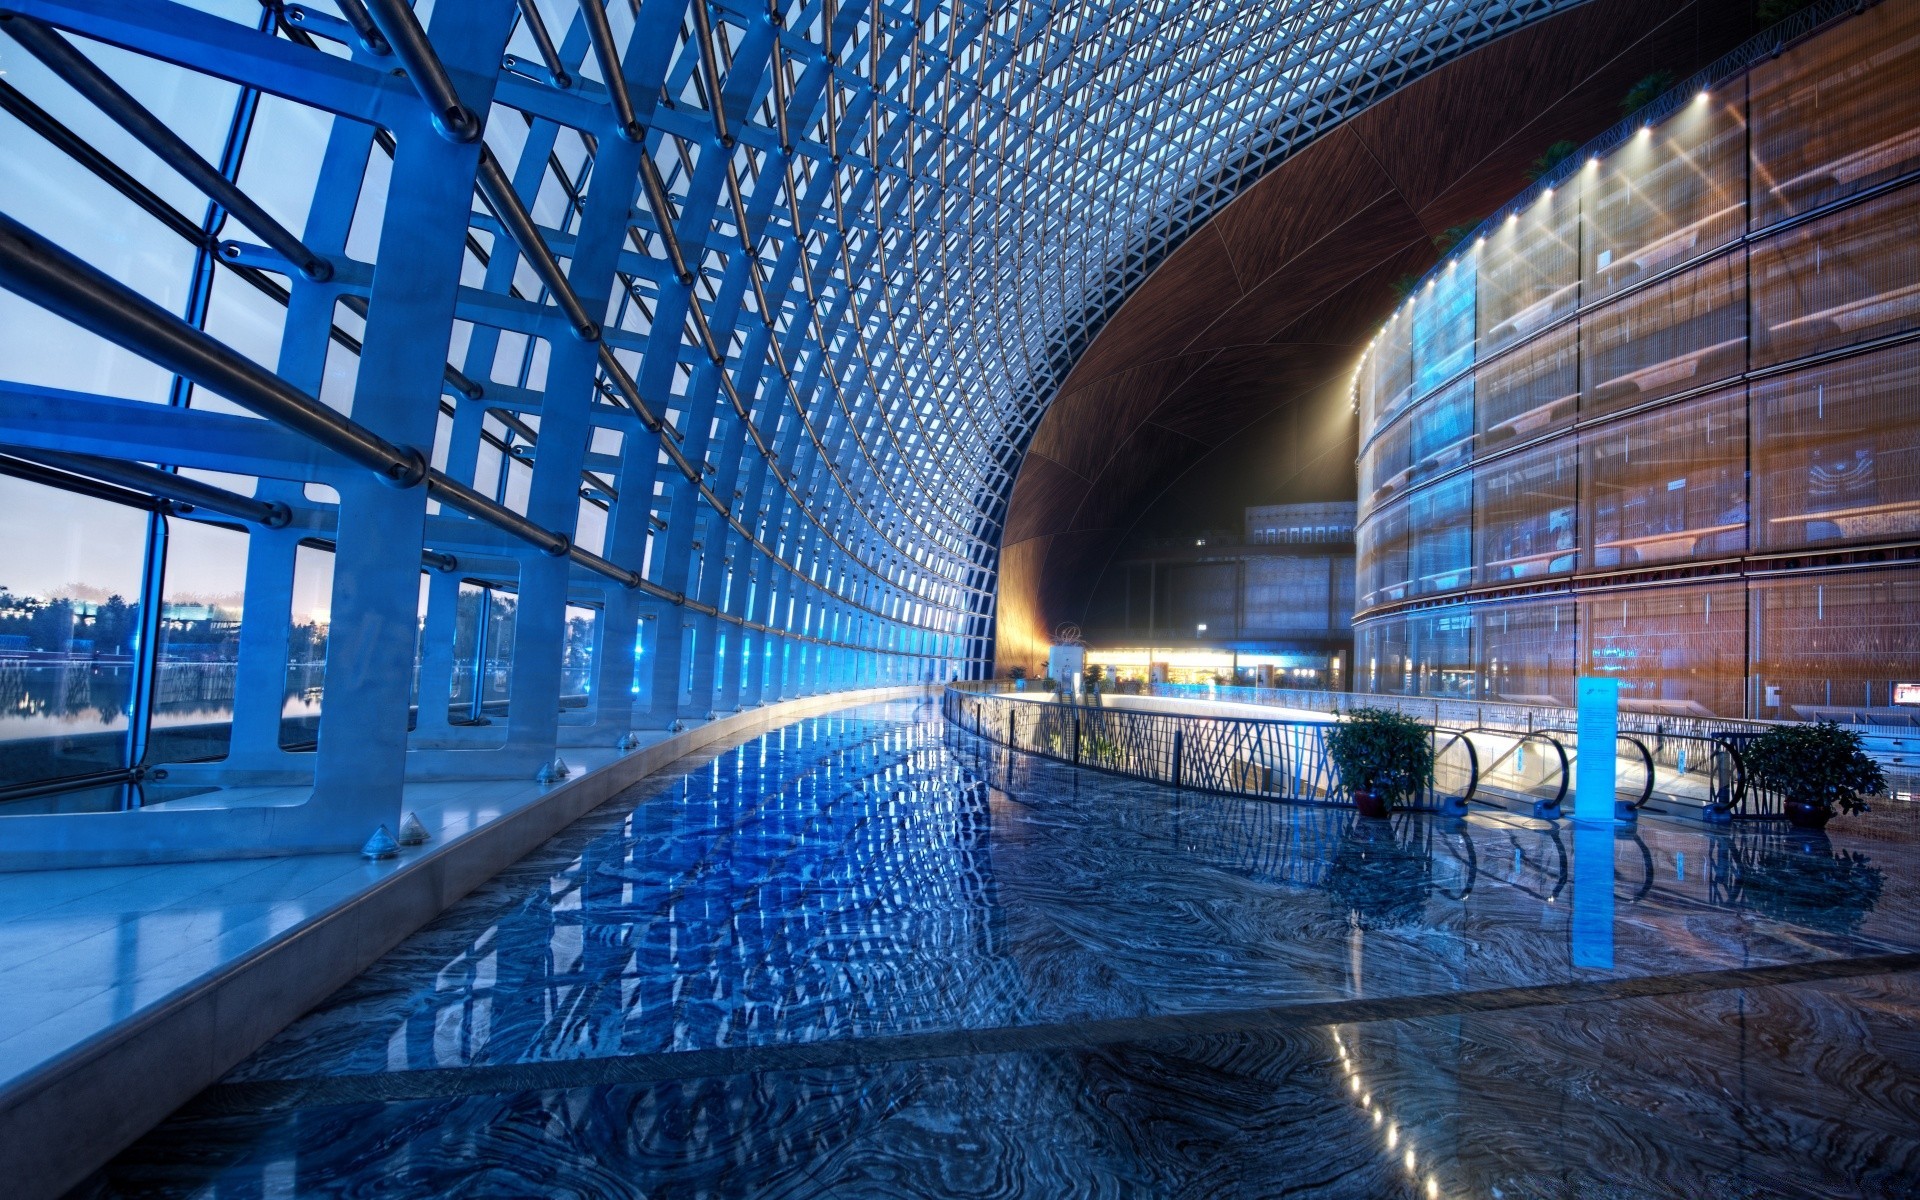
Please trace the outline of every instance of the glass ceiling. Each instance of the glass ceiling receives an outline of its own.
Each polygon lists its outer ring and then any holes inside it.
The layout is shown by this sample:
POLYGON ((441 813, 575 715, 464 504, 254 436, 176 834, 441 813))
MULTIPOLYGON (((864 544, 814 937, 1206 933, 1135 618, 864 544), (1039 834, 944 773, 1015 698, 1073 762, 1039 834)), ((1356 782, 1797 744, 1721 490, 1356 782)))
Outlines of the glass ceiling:
MULTIPOLYGON (((989 660, 1000 523, 1026 442, 1066 371, 1118 302, 1190 231, 1288 153, 1419 73, 1572 0, 1338 0, 1326 3, 747 3, 698 0, 318 0, 312 3, 9 0, 0 55, 0 436, 17 454, 9 485, 60 489, 75 477, 162 497, 181 487, 115 467, 128 462, 232 494, 224 515, 252 533, 292 526, 343 564, 361 541, 383 562, 475 563, 521 606, 516 656, 557 654, 564 605, 595 607, 606 649, 672 658, 651 677, 687 712, 820 687, 965 675, 989 660), (359 497, 367 469, 414 492, 423 513, 359 497), (656 637, 607 631, 676 609, 656 637), (600 607, 609 586, 638 605, 600 607), (554 557, 565 578, 533 586, 554 557)), ((257 561, 223 578, 213 555, 204 592, 244 592, 246 617, 293 602, 341 624, 414 587, 409 575, 273 573, 257 561)), ((125 539, 78 544, 54 520, 10 526, 15 596, 42 599, 126 562, 125 539)), ((165 548, 149 535, 140 592, 158 602, 165 548)), ((370 648, 402 636, 363 623, 370 648)))

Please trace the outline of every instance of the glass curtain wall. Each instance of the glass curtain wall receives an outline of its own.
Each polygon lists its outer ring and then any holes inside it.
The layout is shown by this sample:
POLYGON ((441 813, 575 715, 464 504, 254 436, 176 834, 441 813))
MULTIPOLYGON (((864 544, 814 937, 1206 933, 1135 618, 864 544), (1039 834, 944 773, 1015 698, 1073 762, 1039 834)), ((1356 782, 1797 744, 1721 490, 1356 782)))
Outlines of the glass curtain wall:
POLYGON ((1910 596, 1919 579, 1920 515, 1920 105, 1920 8, 1887 3, 1839 21, 1728 80, 1654 104, 1651 118, 1559 179, 1523 197, 1426 278, 1376 336, 1355 377, 1361 422, 1357 678, 1371 691, 1567 704, 1580 673, 1616 675, 1627 708, 1656 713, 1798 719, 1840 714, 1913 725, 1920 710, 1896 707, 1895 684, 1920 680, 1910 596))

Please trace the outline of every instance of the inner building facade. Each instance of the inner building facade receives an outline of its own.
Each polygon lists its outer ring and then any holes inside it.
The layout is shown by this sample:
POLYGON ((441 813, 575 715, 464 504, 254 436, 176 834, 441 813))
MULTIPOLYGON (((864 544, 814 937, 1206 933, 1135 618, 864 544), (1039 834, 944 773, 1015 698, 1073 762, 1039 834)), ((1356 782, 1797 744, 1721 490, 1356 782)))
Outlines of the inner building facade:
POLYGON ((1920 394, 1920 136, 1920 8, 1887 3, 1735 72, 1699 76, 1508 204, 1421 281, 1377 334, 1358 367, 1352 392, 1360 423, 1355 682, 1361 691, 1566 705, 1581 674, 1618 676, 1624 708, 1672 715, 1914 723, 1902 685, 1920 679, 1920 428, 1910 418, 1920 394))

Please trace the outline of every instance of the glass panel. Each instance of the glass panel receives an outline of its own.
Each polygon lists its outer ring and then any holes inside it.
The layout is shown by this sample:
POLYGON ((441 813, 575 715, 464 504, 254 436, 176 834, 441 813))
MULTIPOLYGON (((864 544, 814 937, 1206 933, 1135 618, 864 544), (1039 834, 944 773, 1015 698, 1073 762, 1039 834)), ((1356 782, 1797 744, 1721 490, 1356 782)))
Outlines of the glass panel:
POLYGON ((451 697, 451 718, 454 724, 491 725, 491 718, 507 715, 518 596, 503 583, 463 579, 457 603, 451 697))
POLYGON ((1571 322, 1481 368, 1477 375, 1477 451, 1484 455, 1512 441, 1525 441, 1572 423, 1577 415, 1579 392, 1576 349, 1577 327, 1571 322))
POLYGON ((1414 397, 1426 395, 1472 364, 1474 351, 1475 297, 1475 252, 1470 250, 1452 260, 1417 293, 1412 312, 1412 349, 1414 364, 1414 397))
POLYGON ((5 476, 0 478, 0 629, 0 785, 19 784, 124 767, 127 763, 127 742, 148 519, 145 511, 5 476))
POLYGON ((1745 167, 1744 88, 1734 89, 1687 105, 1657 127, 1636 135, 1598 164, 1585 167, 1583 299, 1589 303, 1701 255, 1741 234, 1745 223, 1745 167))
POLYGON ((1409 694, 1441 697, 1474 698, 1476 690, 1476 665, 1474 657, 1474 614, 1463 605, 1406 617, 1406 650, 1411 683, 1409 694))
POLYGON ((1507 345, 1548 327, 1573 311, 1579 297, 1579 221, 1581 176, 1576 176, 1520 214, 1511 217, 1490 234, 1480 252, 1478 274, 1479 356, 1484 359, 1507 345))
MULTIPOLYGON (((185 314, 192 278, 194 246, 8 114, 0 114, 0 192, 9 214, 173 313, 185 314)), ((0 375, 13 380, 148 401, 166 401, 173 379, 168 372, 35 306, 10 291, 0 292, 0 375)), ((219 162, 239 91, 235 85, 140 54, 70 35, 71 44, 209 161, 219 162)), ((206 209, 206 198, 101 110, 87 102, 33 57, 8 40, 0 54, 0 74, 25 96, 197 225, 206 209)))
POLYGON ((1387 501, 1406 486, 1411 476, 1411 418, 1397 421, 1388 427, 1366 448, 1361 457, 1363 507, 1369 510, 1387 501))
POLYGON ((1363 691, 1381 694, 1406 694, 1412 685, 1408 663, 1405 620, 1399 616, 1356 624, 1357 677, 1363 691))
POLYGON ((1788 361, 1826 350, 1859 343, 1920 326, 1920 241, 1913 232, 1920 226, 1920 189, 1909 189, 1832 214, 1768 240, 1752 249, 1754 366, 1788 361))
POLYGON ((1244 636, 1328 636, 1330 625, 1330 558, 1251 557, 1245 560, 1244 612, 1244 636))
POLYGON ((291 624, 287 660, 287 676, 278 743, 285 749, 308 751, 316 748, 324 688, 326 653, 330 623, 334 554, 330 549, 302 543, 296 551, 292 588, 291 624))
POLYGON ((1875 720, 1909 726, 1920 723, 1920 708, 1893 708, 1892 684, 1916 681, 1914 666, 1920 663, 1920 570, 1904 569, 1835 573, 1808 580, 1759 580, 1750 588, 1754 613, 1754 679, 1757 716, 1775 719, 1875 720))
POLYGON ((562 710, 585 708, 589 705, 594 682, 593 673, 596 654, 600 609, 592 607, 569 605, 566 610, 567 626, 563 656, 563 674, 560 691, 560 706, 562 710))
POLYGON ((215 760, 227 757, 230 742, 249 537, 241 530, 169 517, 154 699, 145 760, 150 763, 215 760))
POLYGON ((1695 399, 1582 435, 1584 462, 1581 475, 1587 569, 1605 569, 1681 559, 1696 559, 1743 552, 1747 544, 1745 395, 1739 390, 1695 399))
POLYGON ((1372 387, 1370 397, 1363 399, 1360 425, 1362 439, 1366 438, 1399 411, 1411 396, 1413 383, 1413 366, 1411 340, 1413 322, 1410 307, 1403 306, 1381 329, 1370 351, 1376 365, 1371 377, 1372 387))
POLYGON ((1571 601, 1503 604, 1482 609, 1479 622, 1487 699, 1532 704, 1571 705, 1578 652, 1576 609, 1571 601))
POLYGON ((1473 480, 1463 474, 1415 495, 1410 503, 1409 554, 1413 590, 1424 595, 1466 587, 1472 581, 1472 540, 1473 480))
POLYGON ((1738 252, 1641 291, 1601 312, 1581 317, 1582 417, 1602 415, 1659 397, 1684 392, 1736 374, 1746 369, 1746 284, 1744 260, 1738 252))
MULTIPOLYGON (((652 640, 658 621, 649 617, 642 617, 636 620, 631 691, 637 709, 643 709, 651 703, 652 685, 652 671, 649 656, 652 649, 652 640)), ((792 647, 788 644, 783 647, 783 659, 786 651, 792 647)))
POLYGON ((1404 598, 1407 593, 1408 567, 1407 523, 1408 509, 1407 504, 1397 504, 1372 516, 1356 533, 1357 574, 1361 609, 1373 607, 1404 598))
POLYGON ((1680 716, 1742 716, 1745 675, 1745 590, 1739 583, 1638 590, 1579 600, 1582 639, 1589 671, 1619 677, 1622 710, 1680 716))
POLYGON ((1908 344, 1756 382, 1752 387, 1755 548, 1771 550, 1840 542, 1906 537, 1920 533, 1920 405, 1920 346, 1908 344))
POLYGON ((1476 469, 1476 525, 1481 583, 1497 583, 1571 571, 1576 563, 1575 521, 1577 454, 1575 445, 1564 443, 1539 447, 1476 469))
POLYGON ((1752 69, 1750 76, 1754 220, 1756 227, 1765 226, 1920 168, 1920 87, 1887 85, 1887 81, 1920 79, 1920 7, 1882 3, 1752 69))
POLYGON ((1420 402, 1409 417, 1411 470, 1409 481, 1432 477, 1467 462, 1472 454, 1474 414, 1474 379, 1469 375, 1437 394, 1420 402))

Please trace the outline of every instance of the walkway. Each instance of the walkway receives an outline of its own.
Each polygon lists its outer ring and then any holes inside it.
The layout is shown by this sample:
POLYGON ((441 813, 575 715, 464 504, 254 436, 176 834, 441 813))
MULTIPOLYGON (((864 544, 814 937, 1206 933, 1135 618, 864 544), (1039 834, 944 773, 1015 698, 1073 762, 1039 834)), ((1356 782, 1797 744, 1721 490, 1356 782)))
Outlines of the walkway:
POLYGON ((1003 752, 945 728, 928 701, 812 718, 687 764, 593 813, 417 934, 115 1162, 82 1195, 661 1196, 1263 1196, 1350 1197, 1913 1196, 1920 1177, 1920 810, 1895 802, 1835 823, 1830 838, 1642 820, 1638 829, 1581 831, 1502 813, 1359 826, 1349 811, 1191 794, 1003 752))

